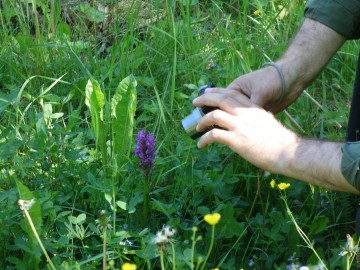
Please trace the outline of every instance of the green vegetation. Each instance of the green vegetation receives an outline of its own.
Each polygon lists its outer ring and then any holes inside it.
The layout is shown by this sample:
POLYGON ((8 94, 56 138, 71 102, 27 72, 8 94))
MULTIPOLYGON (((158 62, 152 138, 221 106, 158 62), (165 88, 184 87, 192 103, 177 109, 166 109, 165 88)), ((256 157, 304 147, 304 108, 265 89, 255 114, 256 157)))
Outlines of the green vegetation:
MULTIPOLYGON (((0 160, 0 269, 122 269, 177 269, 299 269, 301 265, 317 266, 321 269, 349 269, 356 266, 357 245, 354 237, 356 198, 346 194, 327 191, 276 175, 264 174, 222 145, 213 145, 201 151, 182 129, 180 121, 194 109, 191 100, 196 97, 198 86, 211 82, 224 87, 239 75, 261 67, 263 63, 279 57, 302 21, 304 1, 231 0, 127 1, 104 0, 72 1, 19 1, 1 0, 0 5, 0 160), (134 156, 136 135, 142 129, 155 136, 157 155, 153 169, 139 167, 139 156, 134 156), (221 216, 219 223, 204 221, 204 215, 218 212, 221 216), (290 183, 290 187, 283 189, 280 183, 290 183)), ((320 138, 344 139, 359 43, 349 41, 334 58, 315 83, 285 112, 277 116, 284 124, 303 135, 320 138)))

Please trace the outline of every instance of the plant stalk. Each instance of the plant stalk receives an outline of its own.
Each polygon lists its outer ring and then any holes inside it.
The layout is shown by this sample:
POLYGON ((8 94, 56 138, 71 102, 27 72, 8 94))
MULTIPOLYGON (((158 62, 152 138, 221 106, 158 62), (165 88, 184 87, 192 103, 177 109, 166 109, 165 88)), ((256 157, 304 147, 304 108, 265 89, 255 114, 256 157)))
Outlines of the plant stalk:
POLYGON ((172 254, 173 266, 173 270, 176 270, 176 259, 175 250, 175 246, 173 242, 170 242, 172 249, 172 254))
POLYGON ((196 232, 197 230, 193 228, 193 237, 192 242, 191 257, 191 270, 193 270, 195 265, 194 264, 194 260, 195 248, 196 240, 195 235, 196 237, 196 232))
POLYGON ((104 228, 103 226, 103 270, 106 270, 106 236, 107 238, 106 231, 107 233, 106 227, 104 228))
POLYGON ((143 209, 143 226, 146 227, 147 225, 148 215, 148 211, 149 193, 149 173, 146 174, 144 181, 144 192, 143 209))
POLYGON ((38 16, 37 9, 37 5, 36 0, 32 0, 32 3, 34 15, 35 32, 35 37, 38 42, 40 41, 40 30, 38 16))
POLYGON ((201 269, 202 270, 204 270, 208 259, 211 253, 213 246, 214 241, 215 229, 215 225, 212 225, 212 231, 211 240, 208 252, 206 257, 203 263, 203 265, 201 269))
POLYGON ((41 249, 45 256, 51 268, 51 269, 56 270, 56 269, 49 256, 45 248, 42 243, 41 239, 40 238, 32 221, 31 217, 26 208, 23 209, 25 215, 36 238, 39 244, 41 249))
POLYGON ((162 247, 160 250, 160 256, 161 270, 165 270, 164 261, 164 252, 162 247))

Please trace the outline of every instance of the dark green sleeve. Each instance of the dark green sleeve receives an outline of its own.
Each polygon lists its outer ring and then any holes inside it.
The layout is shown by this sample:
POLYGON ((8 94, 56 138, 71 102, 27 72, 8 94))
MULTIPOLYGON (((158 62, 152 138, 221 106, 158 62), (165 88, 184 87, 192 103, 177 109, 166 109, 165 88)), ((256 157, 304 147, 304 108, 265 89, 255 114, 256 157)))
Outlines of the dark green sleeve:
POLYGON ((355 39, 360 38, 360 0, 309 0, 306 5, 305 10, 305 17, 318 21, 334 30, 348 39, 355 39))
POLYGON ((358 190, 360 191, 360 141, 356 142, 349 142, 345 143, 342 147, 341 171, 345 179, 358 190))

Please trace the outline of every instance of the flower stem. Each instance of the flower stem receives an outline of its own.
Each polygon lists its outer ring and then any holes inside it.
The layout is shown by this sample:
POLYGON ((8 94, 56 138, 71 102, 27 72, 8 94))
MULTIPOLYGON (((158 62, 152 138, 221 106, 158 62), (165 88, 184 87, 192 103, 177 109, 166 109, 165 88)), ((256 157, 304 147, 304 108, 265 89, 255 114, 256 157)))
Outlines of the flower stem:
POLYGON ((172 247, 172 254, 173 266, 173 270, 176 270, 176 261, 175 250, 175 246, 173 242, 170 242, 170 243, 172 247))
POLYGON ((148 218, 148 210, 149 192, 149 177, 150 176, 146 175, 144 181, 144 191, 143 208, 143 226, 145 227, 147 226, 148 218))
POLYGON ((35 237, 39 244, 49 264, 51 268, 51 269, 56 270, 56 269, 49 256, 45 248, 42 243, 40 238, 32 221, 31 217, 26 208, 23 209, 23 210, 26 217, 35 236, 35 237))
POLYGON ((213 246, 214 241, 215 229, 215 225, 212 225, 212 231, 211 240, 208 252, 206 257, 203 263, 203 265, 201 269, 202 270, 205 268, 207 261, 211 253, 213 246))
POLYGON ((164 261, 164 253, 162 247, 160 250, 160 256, 161 270, 165 270, 164 261))
POLYGON ((284 191, 284 194, 280 197, 284 202, 287 212, 287 213, 294 225, 300 236, 304 241, 307 245, 308 248, 312 250, 315 255, 318 259, 320 264, 324 267, 325 270, 329 270, 328 269, 325 264, 320 257, 316 251, 311 240, 309 239, 305 233, 300 227, 296 221, 287 203, 286 193, 284 191))
POLYGON ((193 270, 195 265, 194 264, 194 260, 195 248, 196 240, 195 235, 196 237, 196 231, 198 230, 194 229, 193 230, 193 236, 192 243, 191 258, 191 270, 193 270))
POLYGON ((106 228, 103 227, 103 270, 106 270, 106 236, 107 238, 106 231, 107 231, 106 228))

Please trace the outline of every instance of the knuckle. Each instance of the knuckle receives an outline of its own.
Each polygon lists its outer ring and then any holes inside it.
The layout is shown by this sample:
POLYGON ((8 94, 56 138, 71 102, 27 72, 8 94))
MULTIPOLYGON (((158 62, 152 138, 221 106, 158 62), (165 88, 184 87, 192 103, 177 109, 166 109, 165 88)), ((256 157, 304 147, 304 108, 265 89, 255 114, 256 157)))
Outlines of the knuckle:
POLYGON ((220 138, 219 130, 215 129, 212 129, 212 130, 207 133, 209 133, 209 137, 216 141, 216 140, 220 138))
POLYGON ((222 112, 219 110, 214 110, 212 114, 212 118, 215 120, 220 119, 222 112))

